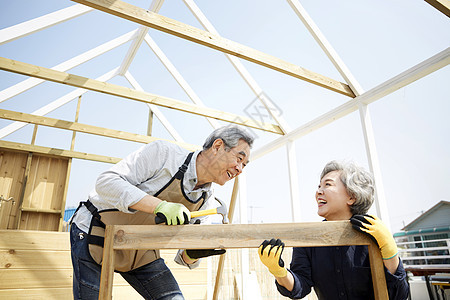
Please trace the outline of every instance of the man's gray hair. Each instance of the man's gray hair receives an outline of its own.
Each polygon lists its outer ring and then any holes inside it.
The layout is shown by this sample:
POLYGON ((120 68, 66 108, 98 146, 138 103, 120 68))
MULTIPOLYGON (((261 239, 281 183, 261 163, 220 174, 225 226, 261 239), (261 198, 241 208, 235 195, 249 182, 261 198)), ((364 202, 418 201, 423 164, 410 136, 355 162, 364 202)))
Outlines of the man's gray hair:
POLYGON ((236 147, 241 139, 247 143, 251 149, 254 139, 254 137, 250 133, 243 129, 239 127, 235 126, 224 126, 213 131, 207 138, 203 146, 203 150, 211 148, 213 143, 216 139, 220 139, 224 142, 225 148, 227 151, 234 147, 236 147))
POLYGON ((366 214, 372 205, 374 200, 374 182, 372 174, 361 167, 349 162, 344 162, 332 161, 327 163, 322 172, 320 178, 321 179, 327 174, 333 171, 340 171, 340 178, 348 193, 355 201, 350 207, 351 213, 354 214, 366 214))

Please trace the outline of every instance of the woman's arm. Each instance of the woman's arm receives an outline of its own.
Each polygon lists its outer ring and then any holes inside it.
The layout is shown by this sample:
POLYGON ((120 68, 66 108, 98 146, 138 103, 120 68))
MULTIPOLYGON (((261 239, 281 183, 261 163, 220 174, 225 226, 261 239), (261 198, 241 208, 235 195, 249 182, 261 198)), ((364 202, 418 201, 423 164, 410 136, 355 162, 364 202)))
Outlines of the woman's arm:
POLYGON ((399 259, 398 255, 396 255, 392 258, 388 259, 383 259, 384 266, 388 269, 391 274, 395 274, 397 270, 399 263, 399 259))
POLYGON ((276 280, 278 283, 280 285, 287 289, 287 290, 291 292, 293 290, 294 286, 294 279, 293 275, 289 272, 287 272, 286 276, 282 277, 276 277, 275 275, 276 280))

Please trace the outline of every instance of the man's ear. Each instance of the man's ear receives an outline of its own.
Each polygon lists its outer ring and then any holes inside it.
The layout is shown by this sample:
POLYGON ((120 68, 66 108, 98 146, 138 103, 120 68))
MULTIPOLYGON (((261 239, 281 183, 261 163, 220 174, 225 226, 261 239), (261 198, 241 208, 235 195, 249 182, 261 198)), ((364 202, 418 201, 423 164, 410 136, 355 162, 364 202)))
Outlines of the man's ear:
POLYGON ((212 147, 214 154, 216 154, 224 144, 223 140, 219 138, 217 139, 213 142, 211 149, 212 147))

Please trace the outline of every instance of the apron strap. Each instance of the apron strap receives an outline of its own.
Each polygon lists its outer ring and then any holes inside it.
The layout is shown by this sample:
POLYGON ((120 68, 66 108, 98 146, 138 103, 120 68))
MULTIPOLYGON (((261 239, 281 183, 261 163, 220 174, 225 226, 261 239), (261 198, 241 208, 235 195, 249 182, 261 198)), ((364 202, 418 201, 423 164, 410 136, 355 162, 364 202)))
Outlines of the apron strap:
POLYGON ((79 203, 85 205, 86 207, 96 219, 101 220, 101 217, 99 213, 98 214, 98 210, 92 203, 89 199, 87 201, 79 203))
POLYGON ((104 247, 104 237, 97 236, 91 235, 87 235, 87 238, 88 244, 98 245, 99 246, 104 247))
POLYGON ((174 177, 178 179, 182 179, 183 178, 186 171, 194 153, 195 152, 190 152, 187 157, 182 166, 180 166, 178 171, 177 172, 174 177))
POLYGON ((91 203, 89 199, 86 201, 81 201, 79 204, 79 205, 72 216, 69 222, 70 226, 72 224, 73 218, 74 218, 76 214, 83 205, 89 210, 94 217, 100 220, 101 218, 100 214, 98 213, 98 209, 91 203))

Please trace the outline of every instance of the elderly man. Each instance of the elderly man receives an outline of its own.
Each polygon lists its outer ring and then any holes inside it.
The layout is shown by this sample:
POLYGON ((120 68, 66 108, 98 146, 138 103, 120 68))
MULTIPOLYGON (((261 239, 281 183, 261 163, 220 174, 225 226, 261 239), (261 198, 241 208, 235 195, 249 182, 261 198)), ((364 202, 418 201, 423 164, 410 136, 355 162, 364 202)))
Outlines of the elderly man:
MULTIPOLYGON (((90 193, 88 201, 81 203, 72 220, 71 231, 71 244, 72 262, 74 270, 73 283, 74 299, 98 299, 105 224, 155 224, 155 214, 168 225, 188 224, 190 220, 190 211, 205 209, 213 202, 211 187, 212 182, 222 185, 242 173, 249 160, 253 137, 247 132, 237 127, 229 126, 214 130, 206 140, 201 151, 189 152, 183 148, 172 143, 163 141, 152 142, 131 154, 98 177, 95 190, 90 193)), ((127 250, 115 254, 115 270, 120 273, 134 289, 146 299, 184 299, 176 280, 160 256, 158 250, 127 250)), ((200 257, 223 254, 225 250, 204 249, 206 250, 180 250, 175 258, 176 263, 192 268, 198 266, 200 257)))
MULTIPOLYGON (((261 261, 275 277, 278 290, 282 295, 294 299, 302 298, 309 294, 313 286, 319 299, 344 299, 361 300, 374 299, 368 251, 367 246, 313 247, 293 248, 292 261, 289 270, 285 268, 281 255, 285 244, 281 240, 271 239, 263 242, 258 251, 261 261)), ((399 257, 397 247, 391 234, 385 225, 376 217, 365 215, 373 203, 374 195, 374 183, 371 175, 359 166, 332 161, 325 166, 321 174, 321 179, 316 194, 316 199, 319 215, 327 221, 350 220, 355 229, 368 235, 375 240, 380 248, 384 263, 389 299, 404 300, 408 298, 409 289, 405 270, 399 257)))

